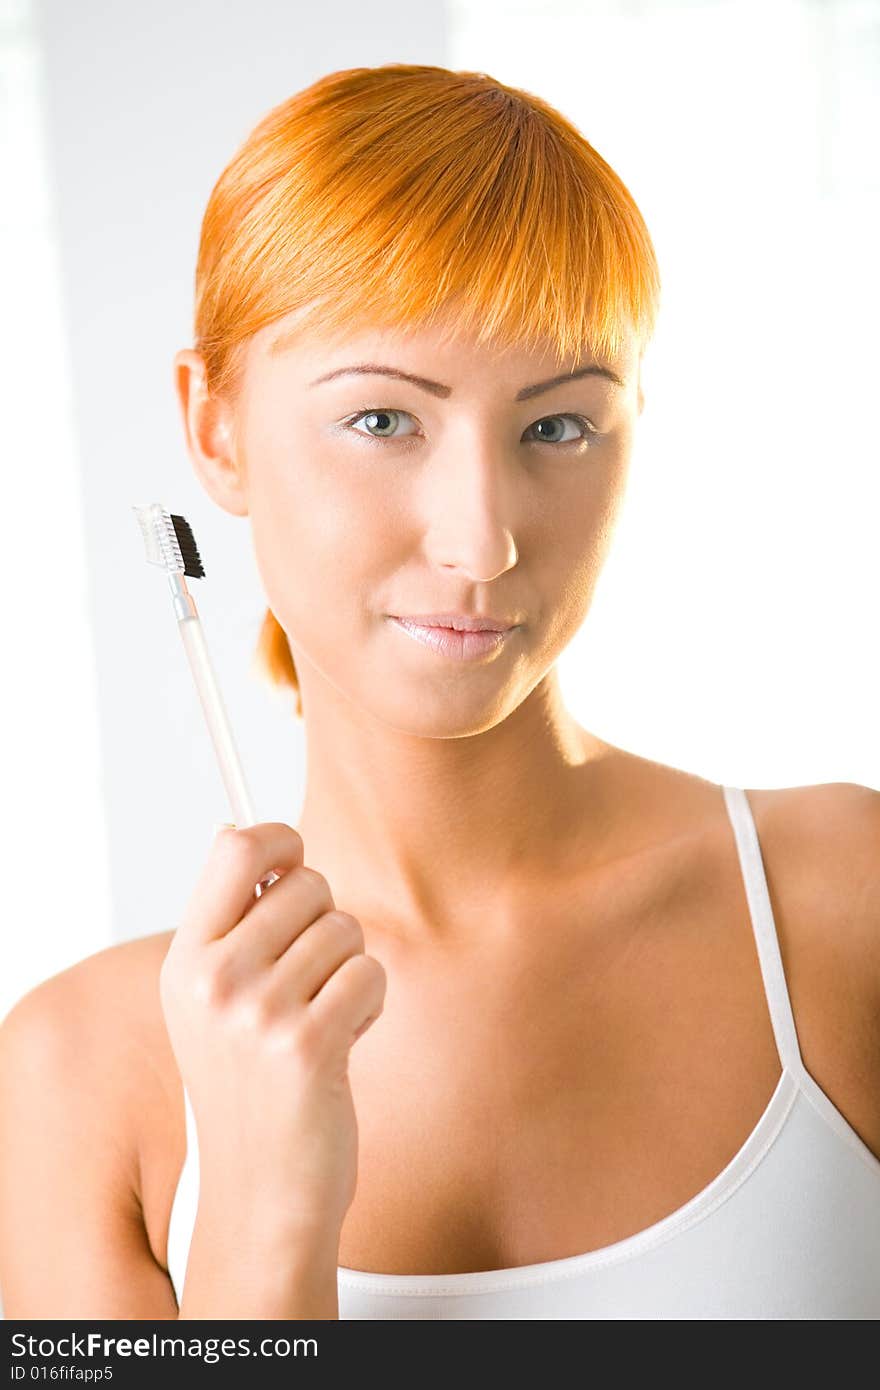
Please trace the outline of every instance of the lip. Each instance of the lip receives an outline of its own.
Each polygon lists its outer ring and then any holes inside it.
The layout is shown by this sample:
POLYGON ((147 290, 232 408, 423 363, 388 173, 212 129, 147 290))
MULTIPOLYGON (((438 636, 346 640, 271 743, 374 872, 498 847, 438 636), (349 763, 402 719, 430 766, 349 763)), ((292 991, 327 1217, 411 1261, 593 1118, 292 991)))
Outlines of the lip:
POLYGON ((441 614, 392 615, 396 620, 424 627, 438 627, 460 631, 505 631, 517 625, 516 620, 451 613, 439 613, 441 614))
MULTIPOLYGON (((476 660, 498 653, 517 628, 517 624, 502 628, 490 626, 455 628, 436 623, 389 615, 392 623, 408 636, 438 653, 459 660, 476 660)), ((469 624, 482 621, 467 618, 469 624)))

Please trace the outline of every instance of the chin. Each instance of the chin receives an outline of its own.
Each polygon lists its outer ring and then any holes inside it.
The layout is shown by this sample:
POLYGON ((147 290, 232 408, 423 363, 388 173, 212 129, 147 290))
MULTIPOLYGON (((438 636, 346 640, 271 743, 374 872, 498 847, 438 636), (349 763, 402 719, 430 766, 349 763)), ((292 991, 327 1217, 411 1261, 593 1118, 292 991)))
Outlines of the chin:
POLYGON ((425 682, 408 682, 404 679, 391 677, 393 688, 379 701, 370 701, 371 712, 378 721, 400 733, 426 738, 447 739, 465 738, 486 732, 504 721, 520 703, 520 699, 508 688, 479 691, 477 682, 469 689, 464 688, 459 675, 445 681, 436 679, 430 689, 425 689, 425 682))

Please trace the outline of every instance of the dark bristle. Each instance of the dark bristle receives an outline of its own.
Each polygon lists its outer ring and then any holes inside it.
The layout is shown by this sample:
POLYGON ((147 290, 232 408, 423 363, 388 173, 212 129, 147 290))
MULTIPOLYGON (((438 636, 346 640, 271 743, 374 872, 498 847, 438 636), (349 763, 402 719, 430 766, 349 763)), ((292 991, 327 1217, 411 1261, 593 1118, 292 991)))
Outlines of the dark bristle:
POLYGON ((183 516, 169 513, 181 552, 184 564, 184 572, 187 577, 194 578, 205 578, 205 572, 190 525, 183 516))

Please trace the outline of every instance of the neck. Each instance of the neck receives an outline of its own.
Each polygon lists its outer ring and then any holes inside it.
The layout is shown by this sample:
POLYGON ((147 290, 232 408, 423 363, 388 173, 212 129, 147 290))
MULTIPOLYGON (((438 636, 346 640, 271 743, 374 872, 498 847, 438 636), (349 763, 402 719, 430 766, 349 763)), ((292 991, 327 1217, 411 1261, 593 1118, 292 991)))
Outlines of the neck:
POLYGON ((561 872, 571 856, 606 833, 607 809, 598 796, 601 765, 614 749, 578 726, 563 707, 555 667, 510 716, 486 731, 465 737, 428 737, 406 733, 375 721, 325 682, 318 691, 304 691, 307 783, 298 829, 304 841, 304 862, 327 877, 336 907, 358 916, 367 911, 400 929, 439 937, 473 930, 488 912, 493 922, 510 919, 527 894, 561 872))

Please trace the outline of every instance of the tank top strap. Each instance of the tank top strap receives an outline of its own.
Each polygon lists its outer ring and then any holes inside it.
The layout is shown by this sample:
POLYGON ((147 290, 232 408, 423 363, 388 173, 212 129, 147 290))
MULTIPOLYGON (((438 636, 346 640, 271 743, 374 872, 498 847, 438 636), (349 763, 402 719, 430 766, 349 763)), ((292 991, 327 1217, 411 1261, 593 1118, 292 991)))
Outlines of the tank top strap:
POLYGON ((768 1007, 777 1048, 782 1066, 800 1078, 804 1070, 789 993, 786 981, 762 855, 752 812, 745 789, 724 785, 723 791, 728 814, 733 828, 768 1007))

